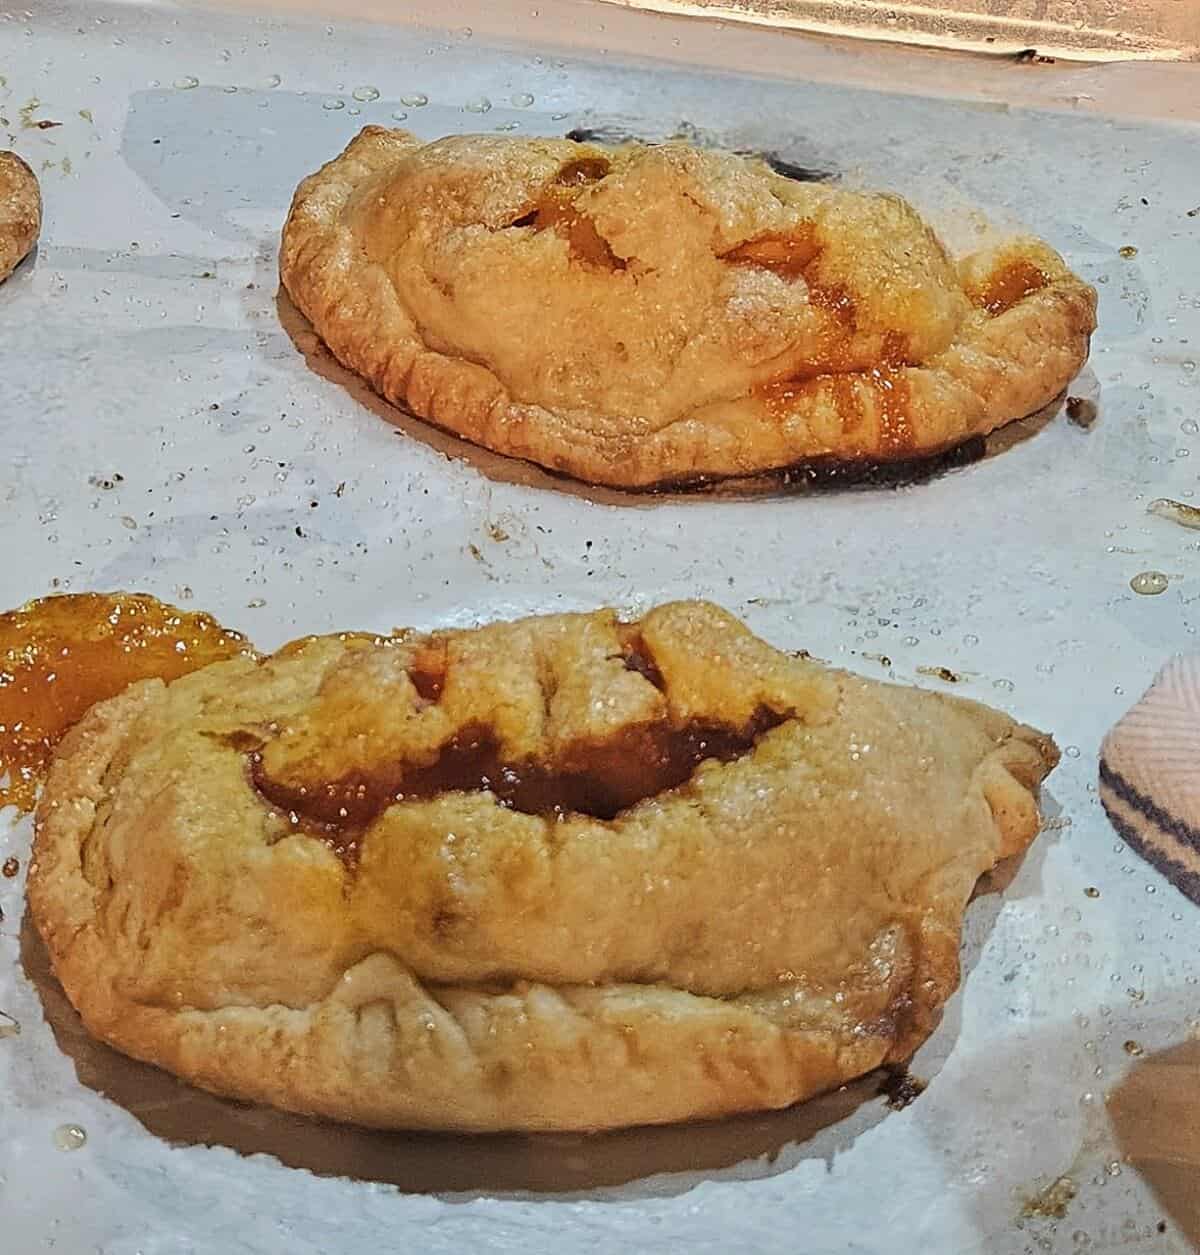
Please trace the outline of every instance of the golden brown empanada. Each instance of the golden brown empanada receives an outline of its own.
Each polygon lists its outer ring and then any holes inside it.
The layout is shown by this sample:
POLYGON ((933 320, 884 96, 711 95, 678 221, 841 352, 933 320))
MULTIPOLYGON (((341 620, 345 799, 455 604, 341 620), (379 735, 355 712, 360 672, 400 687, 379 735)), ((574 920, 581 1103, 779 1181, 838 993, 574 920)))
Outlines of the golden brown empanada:
POLYGON ((16 267, 32 249, 40 230, 41 220, 41 198, 39 184, 32 170, 14 151, 0 151, 0 283, 8 278, 16 267))
POLYGON ((147 680, 94 707, 61 745, 38 811, 28 899, 59 978, 93 1034, 216 1092, 374 1126, 479 1130, 595 1129, 785 1106, 912 1053, 957 985, 961 916, 978 877, 1038 833, 1037 785, 1058 757, 1050 739, 974 702, 862 680, 771 649, 726 612, 705 603, 672 603, 627 624, 610 611, 552 616, 430 635, 307 637, 266 658, 222 661, 168 684, 147 680))
POLYGON ((932 457, 1043 407, 1061 391, 1086 359, 1096 297, 1040 240, 1020 238, 955 261, 904 200, 782 178, 763 162, 677 143, 609 148, 563 140, 460 135, 425 145, 409 133, 367 126, 342 154, 299 186, 283 234, 280 269, 285 288, 338 359, 389 400, 471 441, 587 481, 628 488, 746 476, 791 466, 907 462, 932 457))

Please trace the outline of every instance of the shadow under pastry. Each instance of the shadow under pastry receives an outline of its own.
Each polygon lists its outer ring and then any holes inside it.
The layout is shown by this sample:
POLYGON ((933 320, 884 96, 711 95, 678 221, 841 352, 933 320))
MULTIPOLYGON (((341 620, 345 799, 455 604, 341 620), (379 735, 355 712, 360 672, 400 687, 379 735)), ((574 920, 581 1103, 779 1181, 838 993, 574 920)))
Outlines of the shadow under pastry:
POLYGON ((707 477, 663 482, 648 489, 625 490, 588 484, 468 442, 414 416, 380 397, 363 380, 339 364, 281 286, 276 301, 280 324, 315 373, 345 390, 353 399, 405 435, 441 453, 446 459, 463 461, 494 481, 562 492, 600 504, 630 506, 682 501, 744 500, 802 493, 898 488, 924 483, 1012 448, 1039 433, 1060 411, 1064 393, 1038 412, 1008 424, 988 437, 975 436, 941 453, 920 459, 883 462, 814 459, 742 477, 707 477))
POLYGON ((679 141, 701 148, 729 149, 741 156, 760 159, 780 176, 799 182, 829 182, 840 177, 832 162, 806 137, 786 143, 765 144, 762 136, 716 136, 684 119, 669 135, 659 136, 636 132, 620 122, 602 123, 590 126, 579 126, 567 132, 564 137, 574 142, 615 146, 635 143, 652 144, 667 141, 679 141))
MULTIPOLYGON (((20 932, 21 965, 38 994, 58 1047, 73 1061, 79 1082, 130 1112, 152 1134, 178 1146, 223 1146, 245 1155, 269 1154, 285 1165, 328 1176, 391 1184, 404 1192, 471 1197, 482 1195, 589 1195, 621 1188, 617 1197, 676 1195, 709 1178, 757 1179, 779 1174, 810 1158, 830 1162, 889 1114, 915 1102, 951 1051, 958 1034, 957 999, 951 1000, 918 1078, 903 1067, 883 1068, 830 1092, 785 1109, 675 1125, 648 1126, 589 1134, 469 1134, 374 1130, 307 1117, 217 1096, 189 1085, 164 1070, 122 1054, 89 1035, 51 970, 48 952, 27 911, 20 932)), ((1006 859, 978 883, 964 923, 963 980, 973 970, 999 913, 1000 896, 1027 858, 1006 859)))
POLYGON ((73 1060, 79 1082, 125 1109, 153 1135, 178 1146, 223 1146, 245 1155, 268 1153, 285 1165, 317 1174, 391 1184, 405 1192, 437 1194, 555 1194, 593 1192, 653 1178, 678 1177, 646 1185, 646 1194, 677 1194, 694 1185, 696 1173, 706 1176, 739 1166, 738 1178, 768 1177, 805 1158, 831 1158, 886 1115, 885 1093, 896 1106, 922 1089, 897 1073, 877 1073, 787 1110, 682 1125, 653 1126, 593 1134, 448 1134, 373 1130, 321 1120, 219 1097, 188 1085, 163 1070, 116 1052, 89 1034, 51 971, 48 953, 28 913, 19 934, 22 966, 38 994, 58 1047, 73 1060))

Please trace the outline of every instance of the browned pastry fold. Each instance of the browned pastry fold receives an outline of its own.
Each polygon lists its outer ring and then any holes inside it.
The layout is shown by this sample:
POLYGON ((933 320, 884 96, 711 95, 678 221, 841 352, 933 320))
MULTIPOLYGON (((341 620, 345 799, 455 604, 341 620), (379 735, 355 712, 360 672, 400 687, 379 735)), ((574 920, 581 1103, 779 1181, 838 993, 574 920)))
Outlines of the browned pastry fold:
POLYGON ((901 198, 788 180, 758 161, 675 143, 608 148, 565 140, 459 135, 425 145, 408 133, 367 126, 342 154, 299 185, 283 234, 280 271, 285 288, 336 357, 387 399, 473 442, 587 481, 628 488, 754 474, 796 465, 910 461, 932 457, 1047 405, 1084 363, 1095 322, 1095 295, 1039 240, 1023 237, 956 260, 901 198))
POLYGON ((30 167, 13 151, 0 151, 0 283, 8 278, 16 267, 32 249, 40 230, 41 220, 41 197, 38 181, 30 167))
POLYGON ((29 902, 65 990, 94 1035, 213 1091, 368 1125, 475 1130, 595 1129, 785 1106, 912 1053, 957 985, 961 915, 979 876, 1037 835, 1036 786, 1058 757, 1050 739, 974 702, 863 680, 774 650, 716 606, 676 602, 625 624, 612 611, 552 616, 429 635, 308 637, 268 658, 222 661, 169 684, 147 680, 94 707, 62 744, 38 810, 29 902))

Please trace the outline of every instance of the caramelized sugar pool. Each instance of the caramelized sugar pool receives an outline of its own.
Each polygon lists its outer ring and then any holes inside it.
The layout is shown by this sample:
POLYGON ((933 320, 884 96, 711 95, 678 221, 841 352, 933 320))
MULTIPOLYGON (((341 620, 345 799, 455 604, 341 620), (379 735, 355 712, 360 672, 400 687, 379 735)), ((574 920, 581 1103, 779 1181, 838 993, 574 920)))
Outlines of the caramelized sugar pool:
POLYGON ((242 635, 224 628, 208 615, 182 611, 145 594, 66 594, 37 600, 0 616, 0 805, 31 811, 58 741, 93 704, 121 693, 130 683, 147 678, 173 679, 212 663, 255 651, 242 635))

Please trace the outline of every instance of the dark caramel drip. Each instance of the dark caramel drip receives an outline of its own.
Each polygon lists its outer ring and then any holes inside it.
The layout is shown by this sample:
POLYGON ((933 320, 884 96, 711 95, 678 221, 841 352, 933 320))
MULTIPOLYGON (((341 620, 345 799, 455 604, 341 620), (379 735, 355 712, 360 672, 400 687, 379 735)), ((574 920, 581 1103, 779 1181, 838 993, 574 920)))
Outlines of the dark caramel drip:
POLYGON ((848 436, 859 430, 867 419, 867 390, 874 392, 879 425, 879 451, 889 458, 910 452, 917 442, 911 421, 911 389, 909 380, 904 371, 886 367, 863 372, 827 374, 821 377, 779 380, 759 386, 754 392, 776 422, 785 422, 793 415, 804 397, 825 386, 840 421, 842 434, 848 436))
POLYGON ((32 808, 59 740, 95 703, 117 695, 134 682, 152 677, 168 681, 215 662, 255 652, 243 636, 224 628, 208 615, 184 612, 145 594, 69 594, 42 599, 0 616, 0 776, 8 774, 8 783, 0 788, 0 806, 13 805, 24 811, 32 808))
POLYGON ((773 381, 760 385, 753 392, 759 398, 772 418, 778 422, 786 421, 791 415, 799 399, 811 389, 812 379, 799 379, 791 378, 773 381))
POLYGON ((879 1091, 886 1095, 887 1105, 892 1110, 902 1110, 916 1100, 927 1089, 927 1083, 911 1073, 903 1065, 891 1065, 884 1068, 879 1091))
POLYGON ((910 357, 908 336, 904 333, 892 329, 884 333, 881 349, 881 358, 883 366, 895 368, 913 364, 910 357))
POLYGON ((463 729, 441 749, 436 761, 425 765, 397 762, 374 772, 327 783, 313 790, 270 780, 257 753, 250 757, 251 777, 260 793, 306 832, 328 842, 337 853, 357 844, 362 832, 392 804, 453 793, 489 791, 501 805, 526 814, 548 816, 579 814, 610 820, 638 802, 683 785, 704 760, 731 761, 747 753, 760 735, 783 722, 783 717, 762 708, 745 729, 697 722, 676 728, 663 724, 634 726, 605 742, 574 745, 552 763, 506 761, 490 729, 478 726, 463 729))
POLYGON ((879 441, 881 449, 889 456, 899 456, 911 451, 916 443, 911 421, 911 391, 909 379, 904 373, 885 369, 870 372, 866 377, 876 394, 879 419, 879 441))
POLYGON ((850 334, 857 330, 857 308, 851 293, 842 285, 831 285, 809 284, 809 299, 811 304, 831 314, 841 326, 846 333, 850 334))
POLYGON ((829 386, 834 406, 839 418, 843 435, 847 435, 858 429, 865 419, 865 406, 859 387, 859 375, 834 375, 829 378, 829 386))
POLYGON ((427 703, 434 704, 440 699, 444 679, 442 675, 432 672, 413 669, 409 671, 409 678, 421 699, 427 703))
POLYGON ((430 704, 435 704, 440 700, 444 687, 448 662, 446 644, 444 640, 430 642, 421 648, 408 668, 408 676, 421 699, 430 704))
POLYGON ((1026 259, 1016 259, 991 275, 983 289, 976 297, 976 303, 995 317, 1007 311, 1027 296, 1044 288, 1050 280, 1042 270, 1026 259))
POLYGON ((873 490, 918 485, 978 461, 986 454, 986 440, 980 436, 973 436, 938 451, 915 452, 906 458, 883 460, 876 456, 826 455, 786 463, 742 477, 696 476, 659 481, 645 490, 657 494, 747 494, 817 492, 840 492, 849 489, 873 490))

